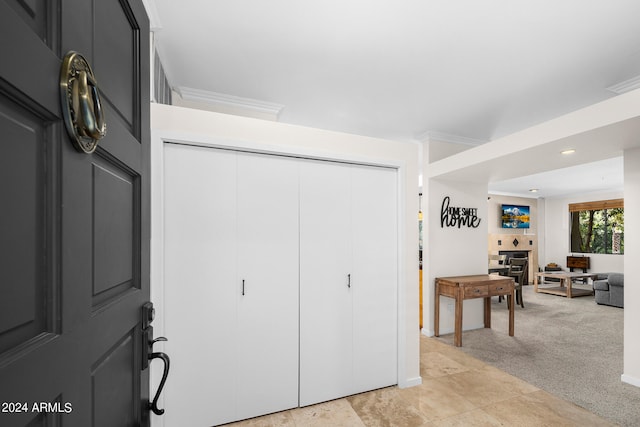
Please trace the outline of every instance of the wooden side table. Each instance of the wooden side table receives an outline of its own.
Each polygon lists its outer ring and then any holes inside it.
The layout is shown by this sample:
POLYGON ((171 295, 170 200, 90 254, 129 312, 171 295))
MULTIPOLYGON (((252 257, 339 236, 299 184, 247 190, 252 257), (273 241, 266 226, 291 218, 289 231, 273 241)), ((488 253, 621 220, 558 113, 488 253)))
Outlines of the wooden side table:
POLYGON ((491 296, 497 296, 506 295, 509 308, 509 335, 514 337, 514 279, 510 277, 484 274, 476 275, 435 278, 435 311, 434 332, 435 336, 439 336, 440 295, 455 298, 455 316, 454 345, 458 347, 462 346, 462 331, 463 303, 464 299, 484 298, 484 328, 491 328, 491 296))

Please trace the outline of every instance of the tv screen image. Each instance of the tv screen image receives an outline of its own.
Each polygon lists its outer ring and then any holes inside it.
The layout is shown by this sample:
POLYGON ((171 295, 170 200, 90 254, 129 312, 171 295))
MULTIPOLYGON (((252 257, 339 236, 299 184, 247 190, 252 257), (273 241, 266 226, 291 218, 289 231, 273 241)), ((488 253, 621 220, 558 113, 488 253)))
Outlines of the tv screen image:
POLYGON ((530 210, 529 206, 514 205, 508 204, 502 204, 502 228, 530 228, 530 210))

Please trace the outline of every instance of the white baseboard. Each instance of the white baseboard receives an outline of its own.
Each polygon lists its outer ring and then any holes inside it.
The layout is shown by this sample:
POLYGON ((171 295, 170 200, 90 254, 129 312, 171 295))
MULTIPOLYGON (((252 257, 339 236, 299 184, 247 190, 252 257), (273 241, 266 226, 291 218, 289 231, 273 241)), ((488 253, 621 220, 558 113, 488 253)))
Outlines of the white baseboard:
POLYGON ((622 374, 621 377, 622 382, 624 382, 640 388, 640 379, 636 378, 626 374, 622 374))
POLYGON ((422 384, 422 378, 420 377, 414 377, 416 378, 411 378, 404 380, 406 381, 399 382, 398 387, 402 389, 417 386, 422 384))
POLYGON ((432 330, 428 330, 424 328, 421 329, 421 334, 426 336, 429 337, 434 337, 434 331, 432 330))

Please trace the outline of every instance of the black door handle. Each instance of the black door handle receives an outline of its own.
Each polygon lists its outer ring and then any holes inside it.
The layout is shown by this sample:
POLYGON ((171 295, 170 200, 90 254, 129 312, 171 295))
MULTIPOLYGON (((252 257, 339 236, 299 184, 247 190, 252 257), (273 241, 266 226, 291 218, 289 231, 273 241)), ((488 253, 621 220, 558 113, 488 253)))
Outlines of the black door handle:
MULTIPOLYGON (((163 374, 157 391, 152 401, 148 403, 148 408, 152 411, 157 415, 163 415, 165 411, 164 409, 158 409, 157 402, 162 391, 169 373, 170 363, 169 357, 166 353, 160 352, 154 352, 148 355, 149 361, 156 359, 161 359, 164 363, 163 374)), ((162 341, 167 341, 166 337, 160 337, 150 342, 150 348, 155 342, 162 341)))

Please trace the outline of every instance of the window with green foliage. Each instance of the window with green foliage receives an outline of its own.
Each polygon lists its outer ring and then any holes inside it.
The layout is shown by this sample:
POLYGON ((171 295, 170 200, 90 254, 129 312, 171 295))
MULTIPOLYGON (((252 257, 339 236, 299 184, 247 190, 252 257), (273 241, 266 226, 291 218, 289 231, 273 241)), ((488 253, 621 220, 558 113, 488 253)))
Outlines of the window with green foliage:
POLYGON ((570 204, 569 209, 571 220, 571 253, 624 254, 624 206, 623 199, 601 201, 584 203, 570 204))

